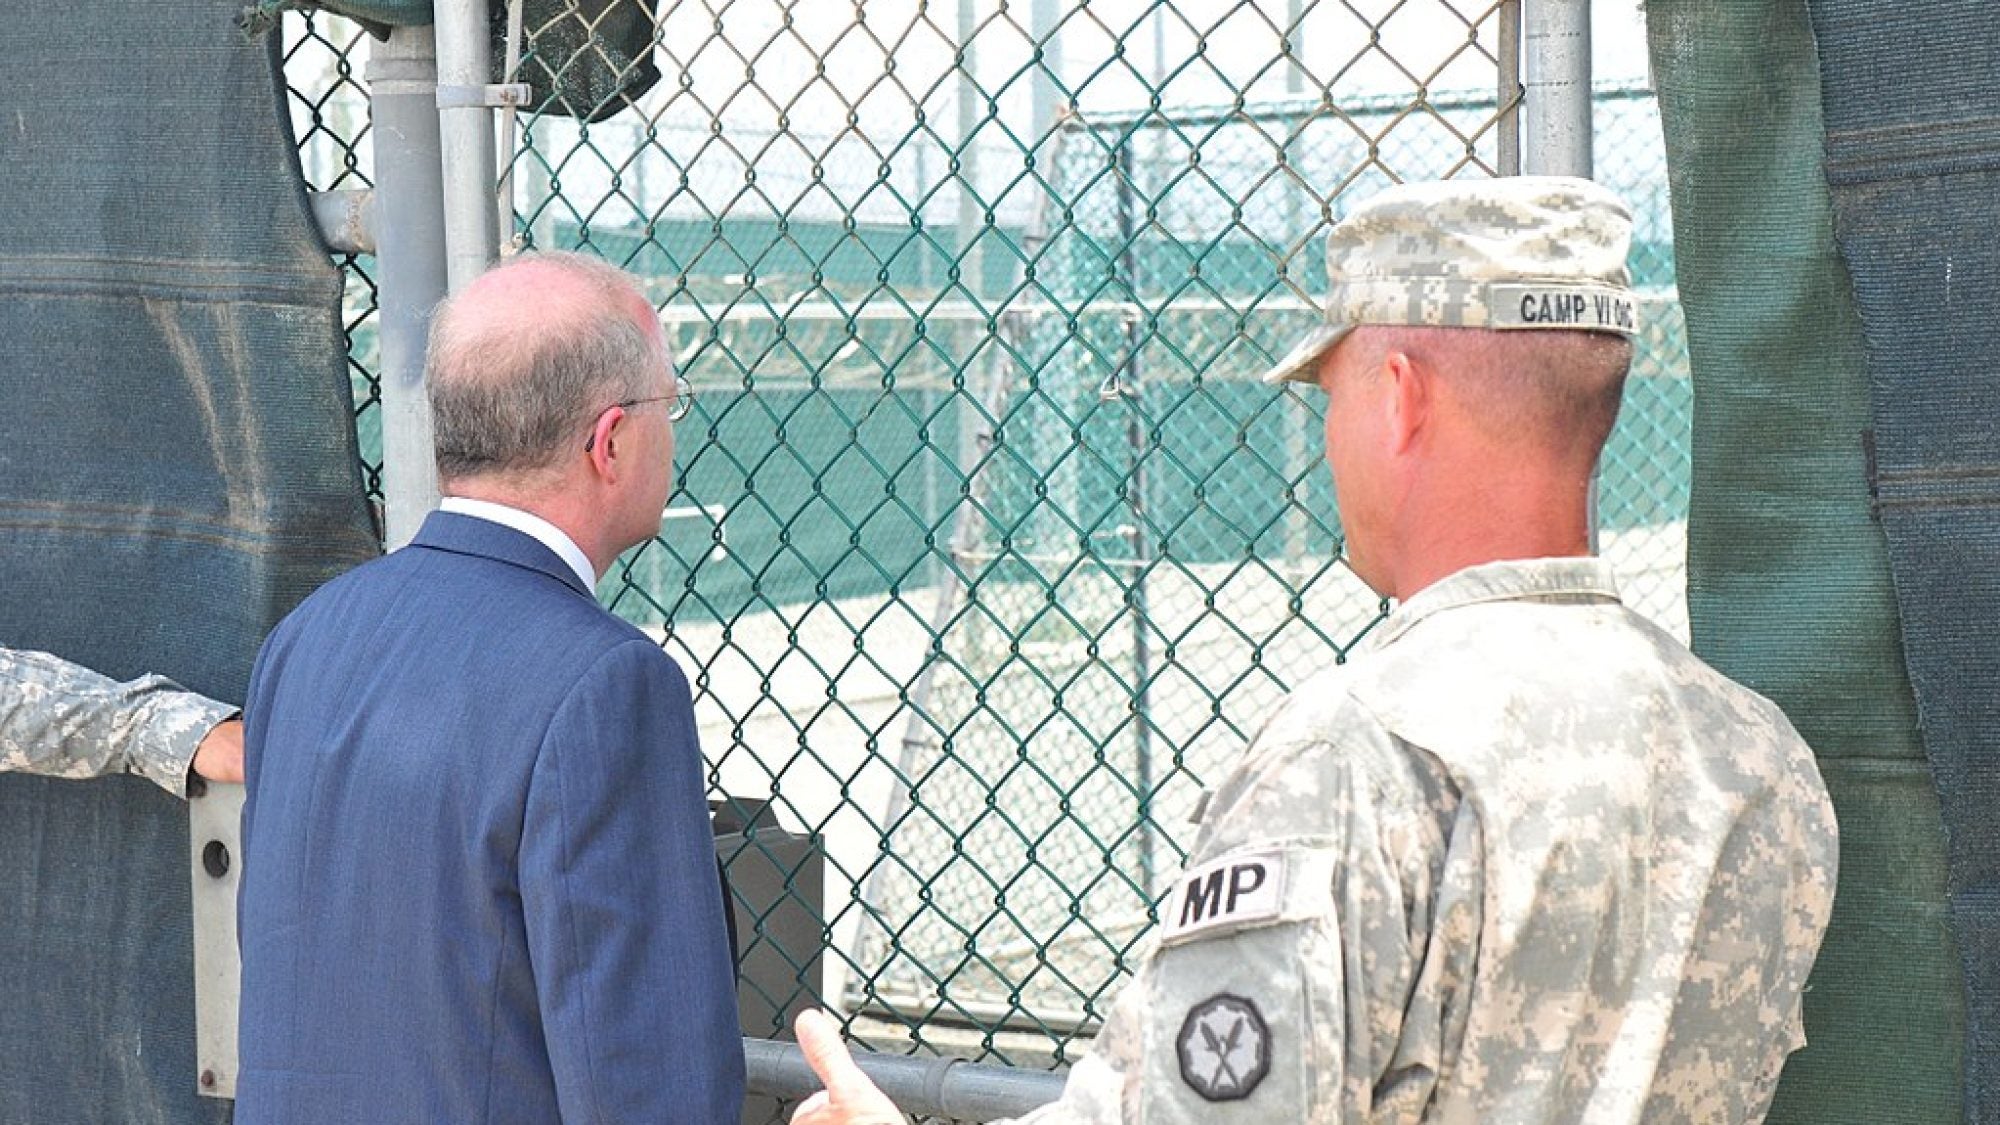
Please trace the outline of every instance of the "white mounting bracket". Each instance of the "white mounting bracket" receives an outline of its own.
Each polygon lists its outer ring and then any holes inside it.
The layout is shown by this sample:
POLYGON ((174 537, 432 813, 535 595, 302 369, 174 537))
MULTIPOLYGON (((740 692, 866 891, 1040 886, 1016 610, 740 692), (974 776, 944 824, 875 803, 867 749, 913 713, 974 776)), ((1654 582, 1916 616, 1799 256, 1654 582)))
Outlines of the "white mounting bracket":
POLYGON ((236 903, 241 864, 240 833, 244 789, 242 785, 208 783, 204 795, 190 794, 189 810, 195 989, 197 1091, 205 1097, 234 1098, 238 1071, 237 1022, 240 988, 240 962, 236 925, 236 903))

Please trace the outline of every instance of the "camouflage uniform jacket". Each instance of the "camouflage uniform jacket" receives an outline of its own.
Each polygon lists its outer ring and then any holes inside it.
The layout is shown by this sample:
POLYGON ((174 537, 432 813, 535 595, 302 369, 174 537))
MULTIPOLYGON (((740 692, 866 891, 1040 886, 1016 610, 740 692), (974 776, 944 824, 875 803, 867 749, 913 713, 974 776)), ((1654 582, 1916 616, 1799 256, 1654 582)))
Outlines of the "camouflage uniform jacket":
POLYGON ((88 778, 114 774, 138 774, 176 795, 185 797, 188 771, 199 741, 237 709, 180 689, 168 679, 149 675, 123 684, 46 653, 0 648, 0 769, 71 778, 88 778))
POLYGON ((1833 813, 1810 752, 1775 705, 1724 678, 1619 602, 1608 568, 1589 558, 1495 563, 1462 571, 1419 593, 1379 626, 1352 663, 1319 676, 1293 695, 1217 789, 1185 871, 1091 1053, 1074 1067, 1061 1100, 1029 1116, 1029 1122, 1246 1122, 1719 1125, 1762 1120, 1784 1058, 1804 1042, 1798 1002, 1831 907, 1836 859, 1833 813))

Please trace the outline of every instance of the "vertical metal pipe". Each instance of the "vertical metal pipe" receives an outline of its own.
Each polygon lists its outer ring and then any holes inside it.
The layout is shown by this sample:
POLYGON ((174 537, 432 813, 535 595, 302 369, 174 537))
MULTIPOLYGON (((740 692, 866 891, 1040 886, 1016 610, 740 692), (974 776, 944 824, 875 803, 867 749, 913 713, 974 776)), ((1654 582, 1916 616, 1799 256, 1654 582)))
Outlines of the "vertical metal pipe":
POLYGON ((1030 13, 1031 36, 1041 53, 1041 61, 1031 86, 1032 139, 1037 148, 1051 137, 1061 108, 1068 96, 1062 84, 1063 68, 1062 40, 1058 32, 1059 13, 1057 0, 1033 0, 1030 13))
POLYGON ((1304 0, 1288 0, 1284 36, 1291 62, 1286 68, 1285 86, 1288 99, 1296 99, 1303 95, 1306 76, 1303 63, 1305 46, 1303 25, 1305 13, 1304 0))
MULTIPOLYGON (((1593 146, 1590 0, 1524 0, 1523 59, 1527 128, 1523 141, 1523 163, 1528 174, 1591 177, 1594 173, 1593 146)), ((1587 495, 1589 544, 1594 554, 1599 545, 1597 478, 1593 477, 1587 495)))
POLYGON ((1497 11, 1498 26, 1496 40, 1497 77, 1496 110, 1500 116, 1497 128, 1497 173, 1502 176, 1521 175, 1521 0, 1503 0, 1497 11))
MULTIPOLYGON (((1301 248, 1297 259, 1308 259, 1319 244, 1317 239, 1306 241, 1307 224, 1316 224, 1319 210, 1306 208, 1307 182, 1296 161, 1311 145, 1300 126, 1292 125, 1285 142, 1286 162, 1294 177, 1284 197, 1284 244, 1301 248)), ((1301 123, 1309 119, 1303 104, 1307 78, 1304 28, 1305 0, 1287 0, 1284 36, 1289 62, 1285 69, 1285 93, 1301 123)), ((1292 409, 1284 433, 1283 471, 1317 462, 1312 452, 1318 427, 1310 413, 1292 409)), ((1310 531, 1307 512, 1301 503, 1291 503, 1283 520, 1283 557, 1288 575, 1302 573, 1310 531)), ((1307 470, 1306 481, 1324 480, 1327 470, 1315 466, 1307 470)), ((1295 292, 1302 291, 1294 275, 1291 285, 1295 292)))
POLYGON ((978 245, 985 209, 978 196, 979 178, 979 158, 975 138, 980 122, 980 103, 982 99, 976 80, 976 50, 973 42, 977 29, 976 0, 959 0, 957 15, 957 39, 960 58, 957 70, 958 202, 956 241, 961 291, 969 297, 975 297, 983 287, 983 248, 978 245))
POLYGON ((1150 75, 1153 96, 1161 96, 1166 82, 1165 21, 1166 4, 1162 4, 1154 10, 1152 22, 1152 65, 1150 75))
MULTIPOLYGON (((499 178, 496 196, 496 236, 503 250, 516 240, 515 223, 515 190, 514 171, 516 144, 517 108, 510 104, 502 113, 498 151, 499 178)), ((515 83, 521 56, 523 30, 523 0, 509 0, 504 61, 503 83, 515 83)))
POLYGON ((408 542, 438 498, 431 417, 422 375, 431 313, 446 291, 447 278, 434 32, 431 27, 400 27, 372 46, 367 75, 370 86, 375 173, 375 229, 383 440, 386 547, 392 550, 408 542))
POLYGON ((478 103, 479 94, 491 81, 486 0, 438 0, 435 4, 438 80, 450 103, 433 107, 440 121, 445 198, 444 224, 449 286, 455 292, 487 269, 497 255, 497 180, 491 107, 478 103))
POLYGON ((1118 230, 1120 238, 1119 269, 1131 304, 1124 314, 1126 353, 1124 368, 1117 381, 1127 408, 1127 439, 1133 461, 1125 485, 1130 524, 1127 537, 1130 556, 1127 595, 1133 650, 1133 726, 1141 887, 1149 898, 1156 897, 1152 797, 1155 784, 1150 709, 1150 682, 1153 676, 1147 583, 1152 559, 1145 498, 1147 437, 1141 348, 1144 340, 1139 326, 1141 285, 1137 270, 1137 203, 1132 152, 1133 137, 1122 138, 1117 151, 1118 230))
POLYGON ((1527 173, 1589 177, 1593 174, 1591 71, 1591 24, 1589 0, 1525 0, 1522 35, 1526 122, 1522 157, 1527 173))

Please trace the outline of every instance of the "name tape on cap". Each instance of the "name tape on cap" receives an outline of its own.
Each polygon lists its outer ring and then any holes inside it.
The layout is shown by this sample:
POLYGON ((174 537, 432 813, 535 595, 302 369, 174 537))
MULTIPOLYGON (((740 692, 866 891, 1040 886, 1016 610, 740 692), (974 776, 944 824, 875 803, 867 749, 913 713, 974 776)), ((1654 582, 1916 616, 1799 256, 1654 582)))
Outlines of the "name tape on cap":
POLYGON ((1160 941, 1167 944, 1220 928, 1235 928, 1280 917, 1285 880, 1284 854, 1278 850, 1232 853, 1184 874, 1162 908, 1160 941))
POLYGON ((1493 285, 1488 288, 1489 327, 1507 329, 1565 329, 1614 332, 1630 336, 1638 332, 1637 301, 1629 291, 1607 287, 1564 285, 1493 285))

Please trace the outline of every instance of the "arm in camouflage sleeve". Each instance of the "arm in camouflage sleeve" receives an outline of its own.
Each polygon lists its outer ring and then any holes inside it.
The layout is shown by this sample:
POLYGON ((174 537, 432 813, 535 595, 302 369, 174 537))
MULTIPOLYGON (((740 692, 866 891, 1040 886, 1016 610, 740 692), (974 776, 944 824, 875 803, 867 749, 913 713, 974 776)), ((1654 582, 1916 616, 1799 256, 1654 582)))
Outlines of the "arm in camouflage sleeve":
POLYGON ((170 681, 150 674, 123 684, 46 653, 0 648, 0 768, 65 778, 89 778, 117 774, 138 774, 177 796, 185 796, 188 774, 198 745, 211 730, 235 713, 235 708, 180 689, 170 681))
MULTIPOLYGON (((1267 739, 1223 782, 1186 869, 1160 904, 1160 927, 1134 954, 1135 972, 1119 991, 1090 1050, 1069 1073, 1061 1097, 1010 1125, 1221 1125, 1276 1122, 1344 1125, 1421 1119, 1452 1044, 1459 1039, 1479 927, 1477 881, 1444 863, 1442 826, 1457 820, 1458 808, 1406 755, 1394 754, 1385 734, 1357 722, 1349 745, 1334 746, 1316 737, 1267 739)), ((792 1125, 895 1125, 902 1119, 845 1055, 834 1024, 801 1018, 798 1038, 829 1090, 803 1103, 792 1125)))
POLYGON ((1220 786, 1187 867, 1160 903, 1159 928, 1135 956, 1135 974, 1122 988, 1090 1053, 1073 1068, 1060 1100, 1024 1117, 1018 1125, 1229 1125, 1234 1122, 1292 1122, 1339 1125, 1420 1119, 1454 1035, 1476 945, 1476 897, 1445 879, 1438 824, 1452 813, 1435 806, 1404 759, 1377 757, 1387 742, 1363 728, 1338 747, 1314 737, 1266 739, 1220 786))
POLYGON ((1142 990, 1129 982, 1114 995, 1103 1026, 1090 1049, 1069 1071, 1060 1099, 1014 1120, 995 1125, 1119 1125, 1128 1120, 1138 1120, 1137 1103, 1145 1094, 1137 1085, 1146 1013, 1142 990), (1133 1103, 1128 1117, 1127 1100, 1133 1103))

